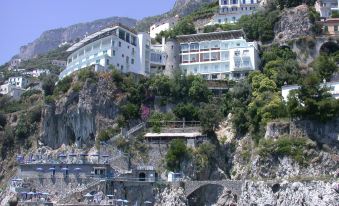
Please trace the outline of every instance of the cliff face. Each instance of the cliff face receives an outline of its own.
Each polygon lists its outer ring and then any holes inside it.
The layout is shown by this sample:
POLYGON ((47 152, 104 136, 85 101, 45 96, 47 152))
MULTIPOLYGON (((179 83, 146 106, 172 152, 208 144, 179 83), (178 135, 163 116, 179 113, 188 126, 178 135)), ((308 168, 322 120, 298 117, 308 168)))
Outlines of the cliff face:
POLYGON ((116 117, 119 111, 119 105, 124 99, 123 95, 116 91, 115 84, 108 80, 102 79, 95 84, 93 84, 86 82, 83 89, 79 92, 75 92, 71 91, 62 97, 53 104, 46 105, 43 111, 43 125, 42 129, 41 140, 45 145, 53 148, 57 148, 64 144, 68 145, 74 143, 78 146, 92 146, 95 142, 95 138, 97 131, 114 126, 116 117))
POLYGON ((26 45, 21 47, 20 50, 19 57, 25 59, 29 59, 35 57, 40 54, 43 54, 49 51, 58 47, 58 45, 64 42, 72 42, 79 38, 83 38, 86 33, 89 34, 93 33, 111 25, 115 23, 121 23, 125 25, 130 27, 134 27, 136 23, 136 20, 130 18, 122 17, 109 17, 111 18, 102 19, 91 22, 77 24, 64 28, 55 29, 47 31, 41 34, 41 36, 32 42, 26 45))

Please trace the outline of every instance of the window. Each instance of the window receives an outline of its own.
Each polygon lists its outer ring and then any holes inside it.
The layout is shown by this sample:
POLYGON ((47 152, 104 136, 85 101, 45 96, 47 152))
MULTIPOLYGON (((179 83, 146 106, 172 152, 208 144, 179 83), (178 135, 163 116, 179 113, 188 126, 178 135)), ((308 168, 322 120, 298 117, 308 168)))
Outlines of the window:
POLYGON ((134 64, 134 59, 132 58, 131 60, 131 64, 134 64))
POLYGON ((235 66, 236 67, 240 67, 240 60, 237 60, 234 62, 235 66))
POLYGON ((205 61, 209 61, 210 60, 209 55, 209 53, 204 53, 203 56, 203 60, 205 61))
POLYGON ((100 63, 100 59, 97 59, 96 62, 96 64, 99 64, 100 63))
POLYGON ((251 0, 251 4, 254 4, 254 0, 251 0))
POLYGON ((190 45, 190 51, 198 51, 199 49, 199 44, 197 43, 193 43, 191 44, 190 45))
POLYGON ((243 66, 248 67, 250 66, 250 61, 248 60, 243 60, 243 66))
POLYGON ((212 54, 211 52, 211 60, 219 60, 219 55, 221 55, 217 52, 213 52, 212 54))
POLYGON ((228 0, 224 0, 224 5, 227 5, 228 4, 228 0))
POLYGON ((234 4, 238 4, 238 0, 232 0, 233 5, 234 4))
POLYGON ((124 54, 122 54, 122 58, 124 58, 124 54))
POLYGON ((334 31, 337 32, 338 32, 338 25, 334 25, 334 31))
POLYGON ((126 33, 126 42, 130 43, 130 34, 128 33, 126 33))
POLYGON ((240 51, 235 51, 234 54, 234 56, 240 56, 240 51))
POLYGON ((109 59, 106 59, 106 65, 109 65, 110 61, 109 63, 109 59))
POLYGON ((126 63, 129 64, 129 58, 130 57, 126 56, 126 63))
POLYGON ((131 39, 131 44, 135 46, 137 45, 136 37, 134 36, 132 36, 131 39))
POLYGON ((183 55, 182 57, 182 61, 183 63, 187 63, 189 60, 189 55, 183 55))
POLYGON ((218 23, 220 24, 221 23, 221 19, 218 19, 218 23))
POLYGON ((198 60, 198 54, 194 54, 190 55, 190 62, 197 62, 198 60))
POLYGON ((119 40, 119 46, 120 48, 122 44, 119 40))
POLYGON ((188 44, 182 44, 181 47, 181 51, 183 52, 187 52, 188 50, 188 44))
POLYGON ((243 52, 243 56, 249 56, 249 50, 244 50, 243 52))
POLYGON ((119 29, 119 38, 123 40, 125 40, 126 32, 121 29, 119 29))
POLYGON ((115 56, 115 50, 113 50, 113 56, 115 56))
POLYGON ((246 4, 246 0, 243 0, 243 4, 246 4))
POLYGON ((107 50, 104 50, 103 53, 104 55, 107 54, 107 50))

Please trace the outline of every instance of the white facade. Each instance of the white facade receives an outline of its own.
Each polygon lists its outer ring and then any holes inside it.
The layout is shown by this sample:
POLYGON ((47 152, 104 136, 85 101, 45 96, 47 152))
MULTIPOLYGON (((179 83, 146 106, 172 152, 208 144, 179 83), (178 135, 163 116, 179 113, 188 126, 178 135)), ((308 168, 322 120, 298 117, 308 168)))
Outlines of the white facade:
POLYGON ((167 21, 162 21, 152 25, 150 28, 150 37, 152 38, 156 38, 157 34, 158 34, 162 31, 166 31, 174 27, 178 21, 179 17, 177 16, 170 19, 165 20, 167 21))
POLYGON ((169 172, 167 177, 167 181, 170 182, 178 182, 183 180, 183 175, 184 174, 180 173, 169 172))
POLYGON ((18 77, 11 77, 8 79, 8 83, 12 85, 13 86, 20 88, 27 88, 29 84, 29 80, 27 78, 20 76, 18 77))
POLYGON ((47 69, 34 69, 34 70, 23 73, 24 75, 28 75, 34 77, 40 77, 42 75, 46 75, 50 74, 50 71, 47 69))
POLYGON ((258 0, 219 0, 219 13, 214 16, 212 22, 209 24, 216 24, 233 23, 237 22, 240 18, 240 17, 244 15, 248 15, 252 14, 257 11, 258 7, 258 0))
POLYGON ((0 85, 0 94, 9 96, 13 98, 15 100, 19 100, 21 96, 26 90, 21 88, 17 87, 14 86, 9 83, 2 85, 0 85))
POLYGON ((187 74, 202 75, 204 79, 211 80, 221 80, 226 79, 237 80, 245 77, 249 72, 257 69, 260 61, 257 45, 255 42, 248 42, 242 37, 243 33, 242 30, 235 30, 237 31, 218 32, 190 35, 178 36, 181 47, 180 58, 181 56, 180 68, 187 74))
MULTIPOLYGON (((329 87, 329 93, 331 93, 332 94, 334 98, 339 99, 339 82, 328 82, 326 83, 322 83, 320 86, 324 87, 325 85, 328 89, 329 87)), ((301 87, 297 85, 287 85, 282 87, 282 96, 284 101, 287 102, 288 100, 288 96, 291 90, 297 90, 301 87)))
POLYGON ((72 46, 72 47, 67 50, 73 52, 68 58, 67 63, 67 68, 58 76, 61 79, 80 69, 93 65, 99 65, 107 69, 111 65, 120 71, 124 73, 130 72, 144 75, 148 75, 150 71, 150 63, 151 41, 149 34, 143 33, 138 34, 127 28, 120 25, 118 26, 110 27, 89 36, 72 46))
POLYGON ((327 18, 331 17, 332 13, 332 11, 337 10, 338 10, 338 1, 336 0, 317 0, 315 4, 315 8, 318 13, 321 15, 319 16, 323 18, 327 18))

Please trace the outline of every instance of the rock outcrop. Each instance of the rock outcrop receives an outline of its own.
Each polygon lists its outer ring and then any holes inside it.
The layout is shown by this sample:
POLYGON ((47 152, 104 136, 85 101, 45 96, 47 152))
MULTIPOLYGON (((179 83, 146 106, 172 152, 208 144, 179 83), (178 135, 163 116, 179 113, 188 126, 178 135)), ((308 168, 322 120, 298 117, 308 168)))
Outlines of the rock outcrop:
POLYGON ((271 205, 288 206, 297 205, 320 206, 337 206, 339 201, 339 193, 335 190, 337 183, 325 182, 320 181, 302 182, 291 182, 285 181, 268 184, 264 182, 257 182, 247 181, 243 186, 242 191, 242 195, 239 202, 239 205, 271 205))
POLYGON ((53 104, 46 105, 43 111, 43 123, 41 139, 43 144, 52 148, 57 148, 64 144, 68 145, 74 143, 78 146, 86 145, 91 146, 95 143, 95 138, 97 131, 114 126, 116 117, 118 116, 120 102, 123 102, 123 95, 117 91, 114 84, 109 80, 101 79, 95 84, 93 84, 86 82, 83 89, 79 92, 70 91, 53 104))
POLYGON ((315 34, 312 31, 313 24, 310 19, 309 16, 309 10, 307 6, 308 5, 302 5, 284 10, 280 17, 279 21, 277 22, 274 29, 275 37, 274 41, 279 42, 283 42, 288 41, 292 39, 315 34))
POLYGON ((157 195, 156 199, 155 206, 186 206, 187 199, 186 198, 184 193, 184 189, 181 187, 166 187, 162 192, 157 195))

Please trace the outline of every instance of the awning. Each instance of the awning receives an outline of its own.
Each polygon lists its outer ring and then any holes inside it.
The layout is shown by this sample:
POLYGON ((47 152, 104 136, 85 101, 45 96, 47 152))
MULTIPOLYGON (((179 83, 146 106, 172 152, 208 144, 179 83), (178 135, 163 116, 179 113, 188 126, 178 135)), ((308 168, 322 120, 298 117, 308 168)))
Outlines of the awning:
POLYGON ((57 170, 54 168, 50 168, 48 169, 52 171, 53 170, 57 170))
POLYGON ((67 168, 62 168, 61 170, 66 171, 70 170, 67 168))
POLYGON ((39 168, 41 167, 35 169, 38 171, 43 171, 43 168, 39 168))

